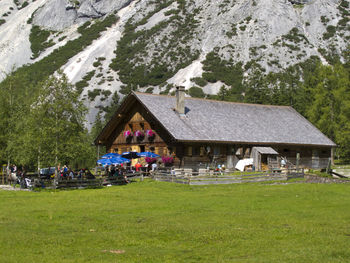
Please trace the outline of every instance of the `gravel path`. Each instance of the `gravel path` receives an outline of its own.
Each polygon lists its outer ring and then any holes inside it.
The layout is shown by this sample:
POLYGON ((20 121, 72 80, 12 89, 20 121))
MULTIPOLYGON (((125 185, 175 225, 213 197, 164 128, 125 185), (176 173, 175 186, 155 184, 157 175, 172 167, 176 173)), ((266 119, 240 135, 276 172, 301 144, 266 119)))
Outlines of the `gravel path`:
POLYGON ((29 191, 29 189, 21 189, 17 187, 15 188, 11 185, 0 185, 0 190, 15 191, 29 191))

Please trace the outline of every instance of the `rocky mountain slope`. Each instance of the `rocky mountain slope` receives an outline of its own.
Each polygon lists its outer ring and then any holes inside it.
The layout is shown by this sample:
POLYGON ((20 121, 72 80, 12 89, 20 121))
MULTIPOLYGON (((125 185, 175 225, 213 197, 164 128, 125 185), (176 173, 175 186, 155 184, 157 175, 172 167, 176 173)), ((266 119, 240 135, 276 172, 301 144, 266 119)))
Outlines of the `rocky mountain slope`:
POLYGON ((67 75, 70 81, 77 86, 90 109, 89 121, 92 122, 97 112, 110 103, 114 91, 125 95, 130 89, 158 93, 170 93, 174 85, 183 85, 187 89, 198 85, 206 94, 216 94, 222 86, 230 86, 224 80, 207 71, 209 60, 219 58, 221 62, 241 70, 244 78, 249 78, 254 67, 264 72, 278 72, 316 55, 324 64, 330 63, 334 56, 342 60, 343 51, 347 50, 350 37, 350 15, 349 0, 225 0, 219 1, 203 0, 28 0, 0 0, 0 78, 3 79, 17 68, 27 64, 37 63, 52 56, 59 57, 66 46, 78 42, 82 47, 65 58, 56 69, 61 68, 67 75), (96 27, 101 32, 90 40, 84 33, 93 35, 87 31, 103 19, 107 21, 105 27, 96 27))

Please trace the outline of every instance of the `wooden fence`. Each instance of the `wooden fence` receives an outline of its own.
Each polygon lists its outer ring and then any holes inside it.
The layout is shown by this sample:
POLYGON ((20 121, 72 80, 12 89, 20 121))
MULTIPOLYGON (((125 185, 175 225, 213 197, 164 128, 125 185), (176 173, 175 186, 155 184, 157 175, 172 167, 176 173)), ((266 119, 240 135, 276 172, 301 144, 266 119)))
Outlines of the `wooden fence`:
POLYGON ((61 178, 57 180, 53 179, 45 179, 34 177, 31 180, 32 184, 30 188, 35 189, 35 188, 58 189, 70 189, 93 188, 99 188, 105 186, 117 185, 121 185, 126 184, 134 180, 139 180, 143 181, 144 177, 144 173, 133 173, 131 174, 126 174, 126 180, 123 175, 123 177, 113 177, 101 176, 94 179, 79 178, 67 179, 61 179, 61 178))
POLYGON ((143 172, 126 174, 127 180, 123 177, 114 177, 100 176, 94 179, 77 178, 69 179, 60 179, 56 180, 52 179, 41 179, 37 177, 32 178, 32 188, 63 189, 95 188, 99 188, 104 186, 119 185, 125 184, 132 181, 138 180, 143 181, 145 175, 157 181, 180 183, 180 184, 197 185, 224 184, 255 182, 278 181, 285 181, 291 178, 300 177, 304 176, 304 169, 290 169, 282 173, 278 171, 243 173, 238 174, 230 172, 216 172, 212 171, 208 172, 193 172, 192 169, 187 169, 165 170, 166 169, 148 173, 143 172))
POLYGON ((221 173, 217 172, 209 174, 205 174, 196 172, 190 172, 185 170, 180 173, 175 174, 174 172, 162 171, 158 171, 153 174, 153 179, 158 181, 180 183, 180 184, 199 185, 222 184, 229 184, 240 183, 255 182, 278 181, 285 181, 291 178, 304 177, 304 169, 292 169, 294 170, 289 170, 285 173, 275 172, 266 172, 246 173, 236 174, 228 172, 226 173, 221 173))

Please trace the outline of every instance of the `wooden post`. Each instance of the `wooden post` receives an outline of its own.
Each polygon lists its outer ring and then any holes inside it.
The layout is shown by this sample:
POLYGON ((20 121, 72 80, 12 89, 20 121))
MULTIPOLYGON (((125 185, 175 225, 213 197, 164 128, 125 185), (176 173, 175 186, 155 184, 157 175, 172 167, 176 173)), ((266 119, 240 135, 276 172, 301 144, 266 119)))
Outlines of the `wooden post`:
POLYGON ((144 179, 142 171, 141 174, 140 172, 141 177, 140 181, 143 182, 144 179))
POLYGON ((331 149, 331 165, 334 165, 334 152, 335 148, 333 146, 331 149))
POLYGON ((326 170, 326 173, 329 174, 331 170, 331 167, 332 161, 330 157, 328 163, 326 170))
POLYGON ((5 165, 3 165, 2 170, 2 185, 4 185, 4 181, 6 168, 5 165))
POLYGON ((300 158, 300 153, 297 153, 296 156, 296 169, 298 173, 300 158))

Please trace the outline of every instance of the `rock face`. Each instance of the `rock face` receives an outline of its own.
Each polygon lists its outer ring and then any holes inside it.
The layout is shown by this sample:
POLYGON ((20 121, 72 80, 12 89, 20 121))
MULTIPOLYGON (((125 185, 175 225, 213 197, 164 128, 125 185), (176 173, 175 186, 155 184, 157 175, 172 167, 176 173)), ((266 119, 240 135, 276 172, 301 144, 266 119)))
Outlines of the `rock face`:
POLYGON ((40 8, 36 12, 34 16, 34 24, 53 30, 59 31, 71 26, 76 23, 84 22, 90 19, 100 18, 106 15, 122 8, 130 4, 131 0, 122 0, 118 1, 112 0, 82 0, 78 1, 66 0, 49 0, 40 8))
POLYGON ((65 0, 49 0, 41 7, 35 12, 34 17, 33 23, 40 26, 44 27, 48 29, 55 30, 59 31, 72 25, 76 21, 77 17, 77 13, 73 5, 65 0))
MULTIPOLYGON (((39 60, 68 41, 79 36, 77 29, 84 22, 104 18, 108 15, 114 13, 119 17, 118 23, 107 30, 89 46, 69 60, 63 69, 73 84, 80 81, 87 72, 95 71, 82 95, 87 96, 88 92, 97 89, 115 91, 128 84, 125 76, 121 76, 120 70, 114 71, 109 68, 112 61, 124 53, 118 53, 118 47, 123 43, 129 51, 123 62, 130 68, 130 72, 141 71, 145 72, 157 67, 171 73, 165 84, 184 85, 187 89, 194 85, 190 78, 200 77, 203 72, 203 63, 208 53, 214 51, 224 60, 234 63, 240 62, 245 71, 250 63, 255 63, 267 71, 278 72, 294 64, 304 61, 312 56, 317 56, 327 64, 327 54, 332 53, 341 56, 350 41, 349 2, 345 0, 224 0, 220 1, 204 0, 181 1, 173 0, 160 1, 146 0, 44 0, 30 1, 28 6, 22 8, 23 0, 17 7, 12 0, 0 0, 0 8, 10 10, 8 16, 0 18, 6 21, 0 27, 0 79, 14 68, 39 60), (59 36, 52 36, 54 45, 41 54, 36 60, 30 59, 31 55, 29 36, 32 25, 37 25, 44 29, 56 31, 59 36), (124 29, 127 22, 134 27, 135 35, 124 29), (94 64, 100 57, 99 66, 95 68, 94 64)), ((223 83, 219 82, 206 85, 203 89, 206 93, 216 93, 223 83)), ((95 100, 90 100, 92 109, 111 100, 98 95, 95 100)), ((154 92, 159 92, 162 88, 152 84, 146 84, 142 90, 152 88, 154 92)), ((245 76, 249 76, 248 69, 245 76)))

